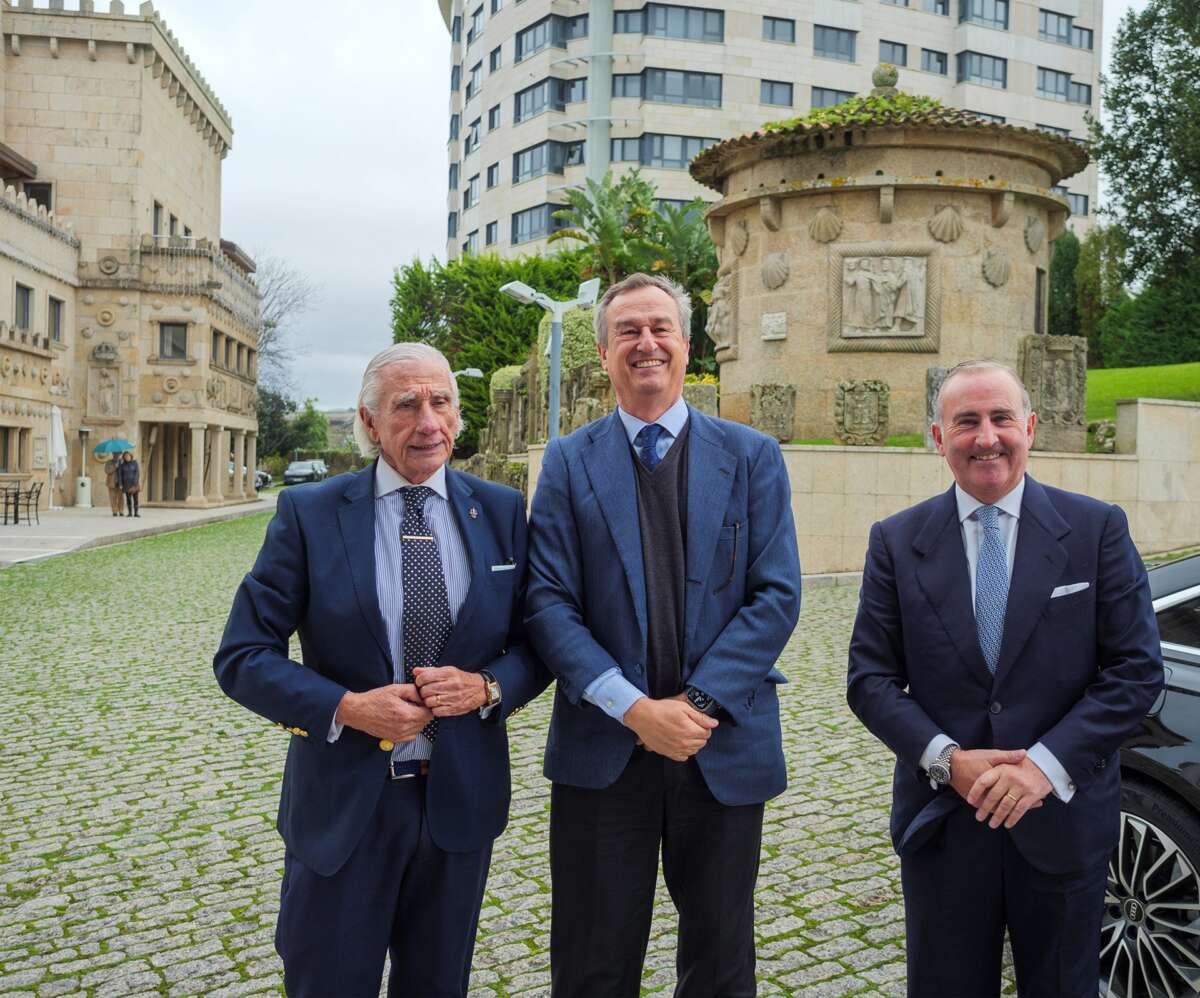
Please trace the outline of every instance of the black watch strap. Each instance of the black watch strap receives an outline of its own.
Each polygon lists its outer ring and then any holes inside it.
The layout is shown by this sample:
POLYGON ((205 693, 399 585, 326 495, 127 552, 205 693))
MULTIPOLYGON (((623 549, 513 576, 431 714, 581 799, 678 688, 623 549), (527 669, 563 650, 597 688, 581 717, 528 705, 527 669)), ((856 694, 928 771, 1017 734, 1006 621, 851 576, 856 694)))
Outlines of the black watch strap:
POLYGON ((696 687, 688 685, 685 689, 685 696, 690 705, 699 712, 711 717, 716 717, 722 710, 721 705, 712 697, 696 687))

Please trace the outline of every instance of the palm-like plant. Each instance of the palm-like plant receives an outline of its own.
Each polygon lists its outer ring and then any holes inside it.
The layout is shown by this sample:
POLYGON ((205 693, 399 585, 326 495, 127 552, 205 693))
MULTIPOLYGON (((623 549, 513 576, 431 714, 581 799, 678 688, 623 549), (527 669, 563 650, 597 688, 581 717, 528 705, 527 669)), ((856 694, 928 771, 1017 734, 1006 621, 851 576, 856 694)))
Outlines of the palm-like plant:
POLYGON ((635 169, 615 180, 609 170, 599 184, 588 178, 585 189, 569 189, 565 191, 569 206, 555 212, 554 216, 568 225, 549 236, 549 243, 571 238, 584 244, 586 276, 600 276, 610 285, 630 273, 650 268, 655 257, 650 244, 650 233, 657 217, 654 208, 654 187, 635 169))

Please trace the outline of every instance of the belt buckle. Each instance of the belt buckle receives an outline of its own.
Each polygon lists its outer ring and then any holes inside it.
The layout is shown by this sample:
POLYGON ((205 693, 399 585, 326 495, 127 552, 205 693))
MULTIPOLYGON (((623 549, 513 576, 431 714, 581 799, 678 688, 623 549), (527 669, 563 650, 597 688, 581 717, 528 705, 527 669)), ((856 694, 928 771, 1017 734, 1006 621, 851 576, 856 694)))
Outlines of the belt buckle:
POLYGON ((396 773, 396 762, 393 760, 389 760, 389 776, 391 780, 411 779, 417 777, 417 773, 408 772, 396 773))
POLYGON ((428 768, 428 763, 424 760, 406 760, 398 762, 395 760, 389 760, 389 778, 392 780, 399 780, 410 779, 426 775, 428 768), (404 767, 409 766, 413 766, 415 763, 419 770, 415 772, 396 772, 397 766, 404 767))

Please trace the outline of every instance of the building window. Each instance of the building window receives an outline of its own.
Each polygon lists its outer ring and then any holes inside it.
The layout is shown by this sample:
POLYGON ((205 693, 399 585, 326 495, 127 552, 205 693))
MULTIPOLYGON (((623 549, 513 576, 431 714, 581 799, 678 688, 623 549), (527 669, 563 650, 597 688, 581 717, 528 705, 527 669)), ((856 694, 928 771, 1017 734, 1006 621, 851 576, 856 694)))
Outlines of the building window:
POLYGON ((447 234, 449 238, 455 238, 457 235, 458 223, 458 213, 453 211, 448 213, 447 234))
POLYGON ((565 104, 584 101, 587 97, 587 77, 581 77, 572 79, 556 81, 559 89, 559 102, 565 104))
POLYGON ((764 40, 795 44, 795 20, 769 16, 763 16, 762 36, 764 40))
POLYGON ((999 29, 1007 30, 1009 23, 1009 0, 959 0, 959 22, 969 22, 999 29))
POLYGON ((231 370, 234 368, 235 343, 232 339, 226 338, 224 346, 224 367, 231 370))
POLYGON ((495 72, 502 66, 502 60, 501 47, 498 46, 489 52, 489 72, 495 72))
POLYGON ((486 187, 490 189, 496 186, 499 182, 499 162, 487 166, 486 175, 486 187))
POLYGON ((614 33, 644 33, 644 10, 614 11, 614 33))
POLYGON ((909 4, 908 0, 881 0, 884 4, 901 7, 908 7, 909 4))
POLYGON ((850 99, 854 94, 849 92, 813 86, 811 93, 811 107, 814 109, 834 106, 850 99))
POLYGON ((468 155, 478 149, 480 143, 481 119, 475 119, 469 127, 464 146, 464 155, 468 155))
POLYGON ((561 208, 561 205, 543 204, 513 214, 511 218, 512 224, 511 240, 514 245, 531 240, 544 237, 556 230, 564 227, 565 223, 560 219, 553 218, 553 213, 561 208))
POLYGON ((789 82, 762 80, 760 84, 760 103, 764 104, 791 107, 793 103, 793 84, 789 82))
POLYGON ((720 74, 649 68, 644 71, 643 98, 650 101, 696 106, 719 108, 721 104, 722 78, 720 74))
POLYGON ((23 190, 29 200, 34 202, 38 205, 44 207, 49 211, 53 206, 51 202, 52 197, 51 184, 43 182, 24 182, 23 190))
POLYGON ((501 125, 501 109, 499 103, 488 110, 488 130, 492 131, 501 125))
POLYGON ((503 0, 491 0, 490 9, 490 14, 495 15, 502 7, 503 0))
POLYGON ((821 57, 850 62, 855 62, 856 35, 855 31, 820 25, 814 25, 814 55, 821 57))
POLYGON ((178 220, 176 216, 172 214, 169 219, 169 235, 173 237, 177 234, 178 226, 178 220))
POLYGON ((513 184, 519 183, 549 173, 562 174, 566 166, 579 165, 584 161, 584 141, 562 142, 549 140, 519 151, 513 155, 513 184))
POLYGON ((1044 334, 1046 330, 1044 317, 1046 292, 1046 271, 1041 268, 1036 268, 1034 330, 1036 334, 1044 334))
POLYGON ((644 34, 651 36, 717 42, 724 42, 723 12, 719 10, 651 3, 646 5, 644 34))
POLYGON ((949 16, 949 0, 922 0, 922 10, 940 15, 949 16))
POLYGON ((17 462, 16 446, 19 429, 2 426, 0 430, 0 473, 14 473, 18 471, 17 462))
POLYGON ((478 253, 479 245, 478 247, 479 234, 479 230, 473 230, 468 235, 466 240, 463 245, 463 250, 465 254, 473 255, 478 253))
POLYGON ((879 56, 881 62, 903 67, 907 67, 907 45, 893 41, 881 40, 879 44, 879 56))
POLYGON ((1006 89, 1007 79, 1007 59, 970 51, 964 51, 957 54, 957 83, 968 82, 998 89, 1006 89))
POLYGON ((519 62, 549 46, 565 47, 568 41, 588 36, 588 16, 584 14, 568 16, 554 14, 543 18, 516 34, 514 62, 519 62))
POLYGON ((1091 105, 1092 86, 1073 82, 1069 73, 1039 67, 1037 71, 1037 95, 1049 99, 1091 105))
POLYGON ((474 42, 483 32, 484 20, 484 9, 482 4, 472 12, 470 25, 467 36, 467 42, 468 46, 474 42))
MULTIPOLYGON (((514 100, 514 108, 513 121, 517 123, 526 120, 551 108, 554 89, 553 85, 555 81, 549 78, 516 93, 514 100)), ((561 109, 561 105, 554 108, 561 109)))
POLYGON ((1066 197, 1070 205, 1071 215, 1082 216, 1087 216, 1089 213, 1089 195, 1067 192, 1066 197))
POLYGON ((1039 9, 1039 37, 1046 40, 1092 51, 1094 38, 1092 30, 1075 26, 1073 17, 1045 9, 1039 9))
POLYGON ((978 111, 969 111, 967 112, 986 122, 998 124, 1005 124, 1006 120, 1005 116, 978 111))
POLYGON ((480 175, 476 174, 470 178, 465 189, 463 199, 463 206, 464 212, 478 203, 480 190, 480 175))
POLYGON ((184 226, 184 238, 189 240, 192 236, 192 231, 189 226, 184 226))
POLYGON ((65 303, 61 300, 49 295, 48 300, 48 333, 51 340, 57 343, 63 343, 63 320, 65 303))
POLYGON ((559 29, 563 43, 577 39, 586 38, 588 34, 588 14, 558 17, 559 29))
POLYGON ((639 162, 641 157, 641 140, 637 137, 630 138, 616 138, 611 140, 611 162, 639 162))
POLYGON ((456 113, 450 116, 449 133, 450 140, 456 140, 459 138, 460 130, 460 116, 456 113))
POLYGON ((455 15, 452 20, 451 33, 452 42, 458 44, 461 40, 462 19, 460 15, 455 15))
POLYGON ((219 331, 214 329, 211 334, 210 362, 211 366, 220 366, 221 362, 221 351, 220 344, 222 335, 219 331))
POLYGON ((15 303, 14 324, 18 329, 27 330, 32 329, 33 315, 33 289, 17 282, 15 289, 15 303))
POLYGON ((613 74, 613 97, 642 97, 642 74, 613 74))
POLYGON ((461 84, 461 78, 462 68, 460 64, 456 64, 451 67, 451 73, 450 88, 451 92, 455 92, 459 91, 461 84))
POLYGON ((647 133, 641 138, 641 163, 647 166, 668 169, 686 170, 692 159, 702 151, 717 143, 718 139, 701 137, 647 133))
POLYGON ((485 245, 490 246, 495 244, 498 239, 498 221, 488 222, 485 228, 485 245))
POLYGON ((459 164, 456 162, 449 165, 449 177, 448 186, 449 190, 458 190, 459 184, 459 164))
POLYGON ((922 49, 922 70, 944 76, 948 74, 948 57, 947 53, 926 49, 922 49))
POLYGON ((470 72, 470 77, 467 84, 465 98, 469 101, 480 92, 482 81, 482 60, 473 66, 470 72))
MULTIPOLYGON (((175 360, 187 358, 187 325, 183 323, 160 323, 159 332, 159 358, 175 360)), ((229 366, 227 355, 226 366, 229 366)))
POLYGON ((153 205, 152 233, 156 236, 162 234, 163 208, 159 202, 155 201, 153 205))
POLYGON ((1066 138, 1070 137, 1069 129, 1046 124, 1038 123, 1034 127, 1044 132, 1066 138))

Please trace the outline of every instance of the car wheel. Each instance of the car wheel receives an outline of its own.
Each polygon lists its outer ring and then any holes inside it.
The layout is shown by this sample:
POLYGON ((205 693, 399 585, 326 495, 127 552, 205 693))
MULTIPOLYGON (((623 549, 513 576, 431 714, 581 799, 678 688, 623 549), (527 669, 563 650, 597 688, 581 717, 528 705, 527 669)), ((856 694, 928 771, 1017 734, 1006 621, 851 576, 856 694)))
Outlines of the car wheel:
POLYGON ((1102 924, 1099 994, 1102 998, 1170 998, 1200 992, 1200 822, 1195 814, 1159 789, 1128 783, 1122 789, 1119 843, 1110 860, 1102 924))

